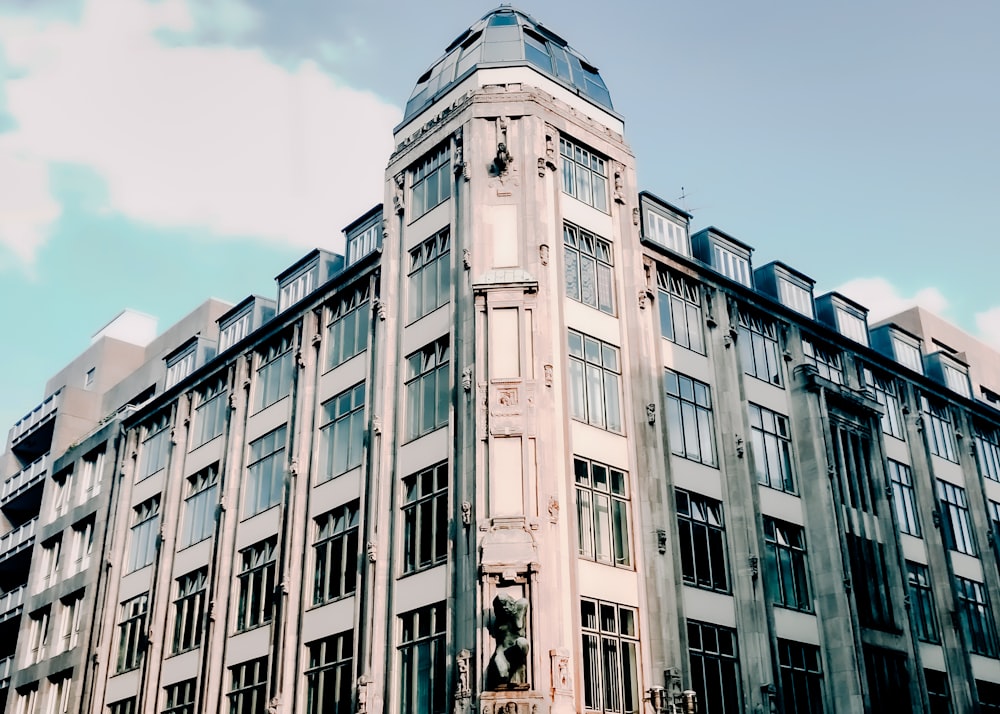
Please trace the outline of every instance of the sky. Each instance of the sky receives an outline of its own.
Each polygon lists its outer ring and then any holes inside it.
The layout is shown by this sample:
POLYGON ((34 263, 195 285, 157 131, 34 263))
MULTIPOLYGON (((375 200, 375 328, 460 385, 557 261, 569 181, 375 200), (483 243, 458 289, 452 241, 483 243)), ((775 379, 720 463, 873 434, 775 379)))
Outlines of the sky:
MULTIPOLYGON (((211 296, 235 302, 252 293, 275 295, 273 277, 313 247, 340 248, 342 227, 382 200, 382 173, 392 147, 391 133, 418 76, 440 56, 450 41, 497 4, 492 0, 427 0, 415 3, 368 0, 0 0, 0 375, 0 430, 42 401, 44 381, 86 348, 91 336, 126 306, 158 317, 161 331, 211 296)), ((991 0, 806 3, 790 0, 755 3, 717 0, 607 3, 590 0, 528 0, 516 5, 559 34, 601 70, 637 160, 640 186, 693 212, 693 228, 714 225, 756 248, 755 266, 778 258, 817 280, 816 294, 837 289, 870 307, 874 320, 919 303, 1000 349, 1000 294, 995 290, 1000 240, 994 217, 1000 202, 1000 41, 1000 4, 991 0)))

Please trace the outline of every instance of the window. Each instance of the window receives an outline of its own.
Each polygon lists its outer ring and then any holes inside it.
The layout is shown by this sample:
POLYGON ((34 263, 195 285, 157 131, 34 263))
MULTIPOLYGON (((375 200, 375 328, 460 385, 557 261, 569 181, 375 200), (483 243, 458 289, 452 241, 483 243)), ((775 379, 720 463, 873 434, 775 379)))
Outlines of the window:
POLYGON ((321 428, 320 453, 320 480, 326 480, 361 465, 364 446, 364 427, 365 385, 363 382, 339 394, 324 404, 322 418, 325 422, 321 428))
POLYGON ((787 279, 779 276, 777 280, 779 296, 781 303, 802 314, 810 318, 814 318, 814 310, 811 290, 806 288, 787 279))
POLYGON ((211 537, 214 531, 218 496, 218 478, 219 464, 216 462, 187 478, 184 508, 184 518, 179 540, 180 547, 186 547, 211 537))
MULTIPOLYGON (((929 714, 951 714, 950 695, 948 678, 946 672, 924 669, 923 672, 929 700, 929 714)), ((991 710, 982 708, 982 702, 980 702, 982 713, 990 712, 991 710)))
POLYGON ((146 623, 148 608, 148 592, 121 603, 118 628, 119 632, 117 656, 116 673, 132 670, 140 666, 146 646, 146 623))
POLYGON ((42 565, 41 569, 42 577, 42 587, 45 588, 55 584, 60 572, 61 547, 62 535, 50 539, 42 543, 42 565))
POLYGON ((253 412, 259 411, 275 403, 289 395, 293 376, 293 360, 291 340, 286 337, 274 343, 265 351, 259 354, 259 364, 254 395, 254 401, 253 412))
POLYGON ((302 299, 316 289, 319 275, 319 266, 317 262, 297 274, 284 280, 280 286, 278 300, 278 311, 281 312, 302 299))
POLYGON ((450 353, 449 346, 449 338, 446 336, 407 356, 406 378, 407 426, 407 439, 413 439, 447 424, 450 396, 448 366, 450 353))
POLYGON ((350 265, 356 262, 366 255, 372 252, 378 244, 378 239, 380 224, 376 223, 350 237, 347 242, 347 264, 350 265))
POLYGON ((194 431, 192 448, 196 448, 221 435, 223 431, 228 404, 226 397, 226 384, 224 379, 218 379, 197 394, 196 398, 197 404, 194 415, 194 431))
POLYGON ((925 395, 920 396, 923 426, 931 453, 935 455, 956 463, 958 462, 953 427, 949 408, 945 403, 933 401, 925 395))
POLYGON ((909 677, 906 655, 902 653, 862 644, 865 669, 872 712, 893 712, 914 711, 910 698, 909 677))
POLYGON ((722 503, 700 495, 676 490, 676 503, 678 519, 679 543, 683 581, 687 584, 702 588, 724 592, 729 592, 725 547, 725 538, 722 503))
POLYGON ((898 338, 894 334, 892 341, 895 356, 897 361, 902 365, 920 374, 923 374, 923 364, 921 351, 918 345, 911 344, 898 338))
POLYGON ((121 700, 109 704, 109 714, 136 714, 137 710, 135 697, 121 700))
POLYGON ((70 559, 70 572, 75 573, 85 570, 89 565, 89 559, 93 549, 95 521, 96 517, 92 515, 72 525, 72 537, 70 559))
POLYGON ((989 605, 983 583, 956 576, 955 583, 957 600, 956 605, 967 645, 973 653, 996 658, 998 653, 997 640, 989 605))
POLYGON ((95 376, 96 368, 91 368, 85 373, 84 385, 84 389, 88 390, 92 390, 95 380, 95 376))
POLYGON ((739 315, 738 344, 741 363, 746 374, 778 386, 783 384, 781 355, 775 323, 745 309, 741 309, 739 315))
POLYGON ((80 502, 84 503, 98 494, 100 489, 105 453, 103 447, 85 456, 81 461, 80 474, 80 502))
POLYGON ((618 433, 623 433, 621 407, 621 373, 619 348, 574 331, 569 331, 569 362, 572 418, 618 433))
POLYGON ((836 307, 836 318, 840 333, 852 340, 866 346, 869 344, 867 327, 865 319, 840 307, 836 307))
POLYGON ((897 631, 885 554, 885 548, 882 542, 848 532, 845 536, 850 567, 852 590, 857 607, 859 620, 863 626, 889 631, 897 631))
POLYGON ((778 639, 778 659, 784 712, 808 712, 820 714, 823 710, 822 673, 818 647, 793 641, 778 639))
POLYGON ((15 714, 36 714, 38 682, 34 682, 27 686, 16 689, 16 704, 14 710, 15 714))
POLYGON ((404 524, 404 572, 410 572, 444 562, 447 558, 448 542, 448 499, 447 495, 448 473, 448 462, 444 462, 403 479, 404 501, 402 508, 404 524))
POLYGON ((690 251, 687 233, 685 227, 667 218, 652 210, 646 210, 646 217, 647 221, 646 226, 647 233, 644 237, 658 244, 683 255, 690 256, 690 251))
POLYGON ((699 711, 703 714, 737 714, 742 712, 736 631, 730 628, 688 620, 687 624, 689 653, 692 679, 692 688, 697 694, 699 711))
POLYGON ((418 218, 450 197, 451 193, 450 154, 447 146, 443 146, 433 152, 425 159, 415 165, 411 171, 411 196, 412 202, 410 214, 411 220, 418 218))
POLYGON ((881 419, 882 432, 898 439, 903 439, 903 425, 896 381, 873 371, 866 367, 862 367, 863 382, 868 389, 873 391, 875 399, 884 409, 881 419))
POLYGON ((446 612, 444 603, 439 603, 402 614, 399 618, 401 635, 399 648, 400 664, 400 714, 445 714, 447 698, 446 685, 446 651, 445 646, 446 612))
POLYGON ((942 369, 945 382, 949 389, 967 398, 971 398, 971 389, 968 376, 966 372, 950 365, 946 364, 942 364, 942 369))
POLYGON ((844 385, 844 375, 841 357, 840 353, 833 349, 814 342, 807 338, 802 338, 802 347, 806 362, 814 366, 820 376, 838 385, 844 385))
POLYGON ((450 236, 448 229, 444 229, 409 252, 408 294, 408 321, 413 321, 448 303, 451 289, 450 236))
POLYGON ((977 459, 983 476, 988 479, 1000 482, 1000 429, 982 424, 976 424, 974 429, 977 459))
POLYGON ((608 213, 607 178, 607 169, 606 160, 585 148, 564 137, 560 137, 560 152, 562 156, 562 191, 603 212, 608 213))
POLYGON ((353 714, 352 701, 353 677, 352 669, 353 645, 353 632, 347 631, 308 644, 308 667, 306 671, 307 689, 307 714, 353 714))
POLYGON ((619 566, 630 567, 629 510, 628 476, 624 471, 596 462, 574 457, 579 545, 579 553, 582 557, 619 566))
POLYGON ((275 583, 276 536, 240 551, 240 571, 238 575, 239 588, 236 630, 243 631, 270 622, 272 615, 272 608, 275 583))
POLYGON ((249 462, 244 503, 244 516, 252 516, 280 503, 284 483, 286 427, 282 426, 277 429, 251 442, 249 446, 249 462))
POLYGON ((943 540, 948 549, 971 555, 976 555, 977 551, 971 525, 969 509, 965 490, 948 482, 937 479, 937 494, 939 501, 940 517, 943 540))
POLYGON ((610 242, 587 231, 566 223, 563 230, 564 237, 565 279, 566 293, 569 298, 609 314, 615 314, 614 305, 614 281, 612 247, 610 242))
POLYGON ((329 369, 338 366, 366 349, 370 330, 371 312, 370 290, 367 282, 363 285, 350 289, 332 306, 330 320, 328 327, 328 340, 326 366, 329 369))
POLYGON ((72 499, 73 482, 74 482, 72 469, 71 468, 53 476, 53 483, 55 487, 53 501, 53 517, 56 518, 68 512, 72 499))
POLYGON ((354 592, 356 588, 358 568, 359 540, 359 501, 354 501, 324 514, 316 519, 316 534, 314 547, 316 559, 313 604, 320 604, 331 601, 354 592))
POLYGON ((219 350, 220 353, 224 351, 241 340, 249 333, 250 329, 252 315, 248 308, 248 310, 224 324, 220 325, 219 350))
POLYGON ((176 579, 176 596, 174 602, 174 631, 172 652, 176 654, 200 647, 204 626, 203 619, 207 588, 207 568, 202 568, 176 579))
POLYGON ((46 708, 46 714, 69 714, 69 698, 72 681, 72 669, 55 674, 49 677, 48 700, 46 708))
POLYGON ((802 611, 812 611, 812 604, 810 595, 806 548, 803 529, 796 525, 764 516, 763 521, 766 553, 765 564, 765 572, 772 600, 775 604, 802 611))
POLYGON ((892 491, 892 497, 900 532, 917 537, 921 535, 911 471, 909 467, 890 458, 887 463, 892 491))
POLYGON ((196 679, 188 679, 165 687, 165 697, 164 708, 160 714, 195 714, 196 679))
POLYGON ((753 454, 758 483, 773 488, 791 493, 795 493, 795 487, 792 470, 790 430, 787 417, 751 403, 749 408, 753 454))
POLYGON ((672 453, 679 456, 711 466, 717 465, 714 440, 714 430, 710 389, 708 385, 668 369, 665 374, 666 407, 668 423, 668 436, 672 453))
POLYGON ((907 577, 911 604, 910 613, 914 629, 919 640, 932 643, 940 643, 940 636, 928 566, 906 560, 907 577))
POLYGON ((169 417, 165 415, 145 428, 145 435, 141 446, 137 471, 137 482, 157 472, 166 466, 169 446, 169 417))
POLYGON ((977 679, 975 682, 980 714, 997 714, 1000 710, 1000 684, 977 679))
POLYGON ((230 668, 231 684, 228 695, 229 703, 229 714, 260 714, 266 710, 267 700, 267 690, 268 657, 263 657, 239 664, 230 668))
POLYGON ((46 656, 46 649, 48 645, 50 617, 50 607, 46 606, 30 614, 29 635, 29 652, 27 664, 32 664, 42 661, 46 656))
POLYGON ((83 612, 83 601, 84 591, 80 590, 61 599, 62 608, 59 634, 60 638, 60 652, 72 650, 78 644, 83 612))
POLYGON ((749 259, 721 245, 714 243, 712 249, 713 268, 725 276, 748 287, 752 287, 749 259))
POLYGON ((596 712, 637 713, 643 710, 642 694, 639 688, 638 675, 639 667, 637 613, 635 609, 618 604, 584 599, 581 603, 581 622, 583 646, 584 700, 586 710, 596 712))
POLYGON ((867 433, 851 424, 836 422, 831 424, 832 449, 837 480, 836 487, 841 504, 869 513, 876 514, 876 495, 871 466, 871 442, 867 433))
POLYGON ((179 382, 194 370, 196 361, 196 344, 193 344, 183 352, 166 360, 166 371, 165 388, 168 389, 179 382))
POLYGON ((129 553, 126 572, 132 572, 149 565, 153 562, 158 547, 160 502, 160 495, 156 495, 133 508, 131 531, 131 547, 129 553))
POLYGON ((700 289, 697 283, 660 268, 657 272, 658 302, 661 336, 674 343, 700 354, 705 354, 700 297, 700 289))

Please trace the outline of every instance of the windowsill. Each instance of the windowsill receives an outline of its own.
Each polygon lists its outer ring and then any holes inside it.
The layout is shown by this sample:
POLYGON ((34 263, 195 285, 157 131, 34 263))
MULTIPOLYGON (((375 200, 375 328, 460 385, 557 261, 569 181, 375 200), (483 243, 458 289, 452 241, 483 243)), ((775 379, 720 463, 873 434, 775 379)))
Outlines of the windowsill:
POLYGON ((733 594, 731 589, 724 590, 702 585, 686 580, 682 580, 683 585, 694 589, 716 593, 721 595, 730 596, 733 594))
POLYGON ((449 195, 437 204, 426 208, 423 213, 413 217, 410 217, 407 223, 408 228, 422 218, 430 213, 450 199, 452 195, 449 195))
POLYGON ((428 431, 421 433, 417 435, 407 437, 403 444, 406 444, 414 442, 422 438, 439 430, 448 426, 448 422, 444 423, 428 431))
POLYGON ((419 566, 412 570, 403 572, 399 577, 398 580, 402 580, 409 577, 425 572, 429 571, 447 564, 447 557, 444 558, 429 564, 419 566))
POLYGON ((198 540, 188 544, 181 546, 177 548, 177 552, 179 553, 202 543, 214 537, 210 534, 203 537, 198 540))
POLYGON ((761 378, 754 374, 745 371, 742 373, 746 376, 775 388, 784 390, 785 388, 784 382, 780 383, 776 383, 768 379, 761 378))
POLYGON ((243 629, 235 629, 233 632, 233 636, 240 635, 251 632, 270 625, 272 622, 272 620, 268 620, 257 624, 253 625, 243 629))
POLYGON ((719 468, 718 464, 712 463, 707 463, 703 461, 698 459, 694 459, 682 454, 671 452, 672 456, 694 463, 696 463, 702 466, 718 470, 719 468))
POLYGON ((356 595, 357 591, 356 589, 352 591, 324 601, 319 603, 314 603, 305 609, 308 611, 316 610, 341 601, 356 595))
POLYGON ((241 524, 268 512, 269 511, 276 508, 280 505, 280 500, 279 502, 265 508, 259 511, 254 513, 241 516, 239 523, 241 524))
POLYGON ((289 398, 291 394, 287 394, 273 402, 266 405, 263 405, 256 409, 255 411, 251 412, 249 416, 255 416, 259 414, 289 398))
POLYGON ((348 357, 333 365, 324 365, 324 370, 321 374, 325 375, 347 364, 359 356, 364 354, 368 350, 367 345, 362 350, 348 357))
MULTIPOLYGON (((665 336, 661 335, 661 340, 664 340, 678 348, 683 349, 692 353, 703 357, 707 356, 705 352, 700 352, 696 350, 675 341, 665 336)), ((753 376, 752 374, 747 376, 753 376)))
POLYGON ((578 554, 578 560, 609 567, 626 572, 635 572, 635 566, 631 564, 619 564, 590 557, 584 554, 578 554))
POLYGON ((593 428, 613 434, 619 436, 625 436, 624 430, 620 431, 613 430, 601 425, 591 423, 585 420, 576 417, 572 417, 573 421, 586 425, 593 428))
POLYGON ((199 444, 195 445, 190 449, 189 453, 193 453, 199 449, 210 444, 214 441, 222 436, 221 431, 220 433, 199 444))
POLYGON ((408 328, 416 324, 425 318, 450 305, 450 299, 442 304, 429 311, 411 319, 404 323, 404 327, 408 328))

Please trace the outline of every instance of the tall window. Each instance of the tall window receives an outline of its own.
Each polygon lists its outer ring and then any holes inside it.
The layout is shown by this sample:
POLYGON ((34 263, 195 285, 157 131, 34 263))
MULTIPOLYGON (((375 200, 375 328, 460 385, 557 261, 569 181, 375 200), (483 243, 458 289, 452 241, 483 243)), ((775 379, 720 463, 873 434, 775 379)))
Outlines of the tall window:
POLYGON ((658 303, 661 337, 700 354, 705 354, 705 349, 702 324, 702 314, 699 284, 662 268, 657 268, 658 303))
POLYGON ((874 372, 866 367, 862 367, 863 382, 868 389, 873 391, 877 402, 882 406, 884 411, 881 417, 881 424, 883 433, 903 440, 903 426, 897 384, 893 378, 874 372))
POLYGON ((1000 684, 977 679, 975 682, 980 714, 997 714, 1000 710, 1000 684))
POLYGON ((54 494, 52 504, 53 518, 58 517, 68 512, 70 506, 72 502, 72 495, 74 479, 72 467, 53 476, 54 494))
POLYGON ((46 714, 69 714, 69 698, 72 681, 72 668, 53 675, 48 678, 49 686, 49 695, 46 710, 46 714))
POLYGON ((739 314, 738 344, 741 363, 745 373, 756 378, 778 386, 783 384, 781 355, 775 323, 746 308, 741 308, 739 314))
POLYGON ((737 714, 742 712, 736 631, 731 628, 688 620, 687 624, 689 652, 693 690, 697 693, 699 709, 703 714, 737 714))
POLYGON ((404 526, 404 572, 410 572, 444 562, 447 558, 448 540, 448 499, 447 495, 448 465, 446 461, 403 479, 404 501, 402 506, 404 526))
POLYGON ((624 471, 574 456, 579 544, 579 555, 597 561, 625 567, 631 567, 629 531, 629 504, 628 477, 624 471))
POLYGON ((84 571, 88 566, 93 547, 96 516, 92 515, 74 524, 71 529, 70 572, 74 573, 84 571))
POLYGON ((48 645, 51 607, 47 606, 29 614, 29 654, 27 664, 34 664, 45 658, 48 645))
MULTIPOLYGON (((36 714, 38 683, 37 681, 24 687, 19 687, 16 691, 16 704, 14 710, 15 714, 36 714)), ((112 710, 110 714, 120 714, 112 710)), ((127 713, 132 714, 132 712, 127 713)))
POLYGON ((174 602, 174 620, 173 653, 185 652, 200 646, 204 627, 203 619, 207 589, 207 568, 202 568, 176 579, 176 596, 174 602))
POLYGON ((259 363, 254 391, 253 412, 259 411, 275 403, 289 395, 291 388, 294 364, 293 360, 291 339, 286 336, 272 344, 258 355, 259 363))
POLYGON ((407 356, 406 377, 406 432, 408 440, 417 437, 439 428, 447 423, 450 398, 449 377, 448 373, 450 352, 449 338, 445 336, 419 350, 407 356))
POLYGON ((794 712, 808 712, 818 714, 823 713, 822 672, 818 647, 793 641, 778 639, 778 659, 781 682, 781 689, 784 711, 790 714, 794 712))
POLYGON ((722 502, 677 489, 676 498, 680 551, 683 581, 687 584, 702 588, 724 592, 729 590, 722 502))
POLYGON ((983 583, 956 576, 955 583, 957 600, 956 604, 967 645, 973 653, 997 658, 998 651, 997 640, 989 605, 983 583))
POLYGON ((364 429, 365 383, 363 382, 339 394, 329 401, 323 404, 323 424, 321 428, 320 479, 325 480, 337 476, 361 464, 364 441, 364 429))
POLYGON ((965 490, 948 482, 938 479, 937 486, 942 534, 946 547, 952 550, 970 555, 976 555, 977 551, 975 541, 973 536, 969 509, 965 490))
POLYGON ((275 583, 276 536, 240 551, 240 571, 238 575, 239 588, 236 630, 243 631, 270 622, 272 617, 272 608, 275 583))
POLYGON ((812 604, 810 595, 806 548, 803 529, 796 525, 764 516, 763 521, 766 551, 765 572, 774 603, 785 607, 805 611, 812 611, 812 604))
POLYGON ((639 688, 638 677, 639 666, 637 614, 635 609, 613 603, 583 599, 581 603, 581 624, 583 645, 584 697, 586 711, 629 714, 642 712, 642 694, 639 688))
MULTIPOLYGON (((925 669, 923 671, 929 702, 929 714, 951 714, 950 695, 948 677, 945 672, 925 669)), ((981 711, 985 714, 996 714, 987 709, 983 710, 981 702, 981 711)))
POLYGON ((196 679, 189 679, 165 686, 164 708, 160 714, 195 714, 196 679))
POLYGON ((259 513, 279 503, 281 499, 284 480, 286 437, 286 426, 281 427, 251 442, 249 446, 249 461, 244 499, 244 516, 250 516, 259 513))
POLYGON ((316 559, 313 604, 320 604, 334 600, 355 591, 357 581, 359 544, 359 504, 357 500, 325 513, 316 519, 316 536, 314 547, 316 559))
POLYGON ((974 428, 977 457, 981 471, 984 477, 994 481, 1000 481, 1000 429, 980 423, 977 423, 974 428))
POLYGON ((569 349, 569 370, 571 397, 571 412, 573 418, 610 431, 621 433, 623 429, 621 409, 621 372, 619 348, 574 331, 569 331, 568 339, 569 349))
POLYGON ((228 405, 226 397, 226 384, 223 378, 214 381, 196 395, 197 402, 194 418, 194 433, 192 448, 196 448, 221 435, 224 427, 226 411, 228 405))
POLYGON ((832 447, 840 501, 845 505, 869 513, 876 514, 876 493, 871 468, 871 442, 866 432, 846 423, 831 423, 832 447))
POLYGON ((664 375, 666 409, 668 422, 668 436, 672 453, 679 456, 711 466, 717 465, 714 437, 714 424, 712 410, 710 389, 708 385, 668 369, 664 375))
POLYGON ((803 352, 807 362, 815 367, 820 376, 838 385, 844 384, 844 372, 841 354, 834 349, 804 337, 802 343, 803 352))
POLYGON ((80 590, 61 599, 62 608, 60 625, 60 651, 68 651, 74 648, 78 644, 83 612, 83 603, 84 591, 80 590))
POLYGON ((307 689, 307 714, 353 714, 352 699, 353 676, 352 672, 353 656, 353 631, 347 631, 308 644, 308 667, 306 671, 307 689))
POLYGON ((609 314, 614 314, 614 283, 612 247, 610 242, 587 231, 566 223, 563 230, 564 238, 565 274, 566 294, 572 299, 609 314))
POLYGON ((80 475, 80 503, 84 503, 98 494, 100 490, 102 474, 104 467, 105 452, 103 447, 85 456, 81 462, 80 475))
POLYGON ((401 714, 445 714, 447 698, 446 685, 446 651, 445 647, 446 611, 444 603, 438 603, 402 614, 399 618, 400 624, 400 710, 401 714))
POLYGON ((120 605, 118 646, 117 657, 116 673, 135 669, 141 664, 147 643, 145 634, 148 609, 148 592, 127 600, 120 605))
POLYGON ((166 466, 169 445, 169 415, 165 415, 152 422, 145 428, 143 441, 140 448, 139 460, 136 481, 141 480, 157 472, 166 466))
POLYGON ((587 149, 564 137, 560 137, 560 151, 562 158, 562 191, 577 199, 606 213, 608 212, 608 178, 606 160, 587 149))
POLYGON ((773 488, 791 493, 795 491, 792 469, 790 431, 787 417, 751 403, 749 409, 754 460, 758 483, 773 488))
POLYGON ((179 538, 179 547, 186 547, 211 537, 215 524, 216 508, 218 501, 218 474, 219 464, 216 462, 187 478, 183 525, 179 538))
POLYGON ((151 564, 154 560, 158 544, 159 515, 160 511, 160 496, 159 494, 133 507, 131 531, 131 545, 129 553, 126 572, 131 572, 151 564))
POLYGON ((46 588, 55 584, 60 572, 60 566, 62 550, 62 536, 59 535, 42 543, 42 561, 41 565, 42 581, 42 588, 46 588))
POLYGON ((422 243, 410 251, 408 282, 409 289, 408 302, 408 320, 413 321, 429 313, 446 304, 450 300, 451 277, 449 229, 446 228, 422 243))
POLYGON ((109 704, 108 707, 109 714, 136 714, 137 710, 136 701, 136 697, 131 697, 126 699, 116 701, 109 704))
POLYGON ((410 214, 411 220, 418 218, 451 196, 450 155, 448 146, 442 146, 419 163, 415 165, 411 171, 411 198, 412 202, 410 214))
POLYGON ((928 566, 916 562, 906 561, 907 578, 911 605, 910 614, 918 639, 932 643, 940 643, 940 636, 928 566))
POLYGON ((229 703, 229 714, 260 714, 265 711, 267 704, 267 691, 268 658, 263 657, 239 664, 230 668, 230 686, 228 695, 229 703))
POLYGON ((921 535, 911 471, 909 467, 899 462, 888 459, 888 471, 891 485, 894 507, 901 532, 918 537, 921 535))
POLYGON ((349 289, 345 293, 331 308, 330 321, 328 325, 328 341, 326 359, 326 368, 330 369, 343 363, 366 349, 371 319, 370 285, 366 282, 359 286, 349 289))
POLYGON ((928 445, 932 454, 946 459, 958 463, 953 425, 949 408, 946 403, 935 401, 922 394, 920 398, 924 430, 926 434, 928 445))

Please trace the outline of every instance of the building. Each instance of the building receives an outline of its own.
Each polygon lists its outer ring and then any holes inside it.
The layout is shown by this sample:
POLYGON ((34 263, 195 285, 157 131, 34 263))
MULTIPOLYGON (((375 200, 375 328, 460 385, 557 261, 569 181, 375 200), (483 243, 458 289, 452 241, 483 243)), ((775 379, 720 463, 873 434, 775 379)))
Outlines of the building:
POLYGON ((754 268, 752 248, 713 226, 691 233, 689 214, 639 189, 622 122, 596 69, 554 32, 521 12, 501 6, 461 34, 416 82, 386 172, 385 201, 345 228, 346 256, 317 249, 277 276, 277 300, 253 295, 234 307, 210 301, 157 338, 145 317, 125 312, 47 386, 44 401, 11 429, 3 469, 0 604, 7 712, 28 713, 363 712, 518 714, 681 711, 697 696, 698 712, 999 711, 1000 693, 996 601, 1000 586, 994 531, 1000 526, 1000 356, 921 310, 869 327, 866 308, 835 292, 814 296, 811 278, 780 261, 754 268))

